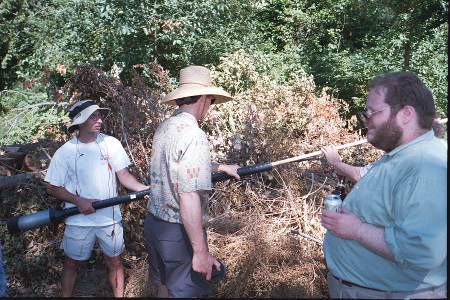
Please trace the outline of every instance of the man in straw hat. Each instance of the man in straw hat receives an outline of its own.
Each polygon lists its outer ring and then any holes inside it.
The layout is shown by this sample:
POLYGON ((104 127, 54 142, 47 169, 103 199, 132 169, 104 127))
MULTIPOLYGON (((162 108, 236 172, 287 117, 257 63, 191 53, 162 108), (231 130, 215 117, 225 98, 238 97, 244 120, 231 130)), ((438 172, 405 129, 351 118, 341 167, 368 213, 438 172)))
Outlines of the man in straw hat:
POLYGON ((144 233, 149 254, 150 279, 158 286, 158 297, 198 297, 210 294, 212 285, 210 281, 213 265, 217 272, 221 270, 221 263, 209 253, 205 227, 207 219, 208 193, 211 189, 211 172, 224 172, 239 179, 237 172, 239 165, 225 165, 212 163, 206 134, 198 127, 198 122, 206 116, 211 105, 231 100, 231 96, 223 90, 212 85, 209 70, 201 66, 189 66, 180 71, 180 86, 163 98, 162 102, 180 106, 172 116, 160 124, 154 135, 150 170, 151 196, 152 201, 148 203, 148 213, 144 227, 144 233))
POLYGON ((138 182, 134 176, 130 174, 127 168, 130 164, 130 160, 120 142, 115 138, 104 134, 100 132, 102 121, 101 111, 108 110, 99 106, 92 100, 82 100, 74 104, 69 111, 69 116, 71 123, 68 128, 69 133, 75 133, 72 139, 67 142, 56 151, 49 166, 45 179, 49 184, 47 189, 48 193, 61 200, 65 200, 65 208, 77 206, 82 214, 69 217, 65 219, 66 226, 61 246, 66 256, 63 268, 62 279, 62 296, 71 296, 73 290, 80 261, 88 260, 94 245, 97 240, 104 255, 104 259, 108 268, 108 276, 115 297, 123 297, 124 287, 124 272, 120 257, 124 249, 123 230, 119 205, 97 210, 93 209, 92 202, 117 196, 117 177, 121 184, 131 191, 141 191, 150 187, 138 182))

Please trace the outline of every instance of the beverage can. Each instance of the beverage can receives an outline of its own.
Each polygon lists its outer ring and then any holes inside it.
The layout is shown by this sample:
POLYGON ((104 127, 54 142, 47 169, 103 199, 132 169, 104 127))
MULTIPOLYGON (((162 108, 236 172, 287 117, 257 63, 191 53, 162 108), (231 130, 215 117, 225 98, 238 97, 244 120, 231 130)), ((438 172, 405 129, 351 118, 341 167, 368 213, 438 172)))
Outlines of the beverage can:
POLYGON ((342 204, 342 201, 339 195, 335 194, 332 194, 325 196, 324 203, 324 209, 336 212, 339 212, 342 204))

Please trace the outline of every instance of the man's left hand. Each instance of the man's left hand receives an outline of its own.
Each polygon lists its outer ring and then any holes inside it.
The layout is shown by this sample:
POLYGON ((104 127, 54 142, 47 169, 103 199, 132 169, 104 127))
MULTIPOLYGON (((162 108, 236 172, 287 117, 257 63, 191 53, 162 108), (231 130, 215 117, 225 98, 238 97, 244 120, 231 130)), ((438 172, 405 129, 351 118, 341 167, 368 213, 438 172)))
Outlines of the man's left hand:
POLYGON ((322 212, 322 225, 334 235, 340 238, 348 240, 358 240, 358 232, 360 227, 363 223, 358 217, 353 214, 346 208, 342 208, 341 213, 337 213, 332 211, 324 210, 322 212))
POLYGON ((219 165, 218 170, 220 172, 224 172, 229 175, 234 177, 238 180, 240 180, 240 176, 238 175, 237 171, 240 167, 241 166, 235 164, 233 165, 219 165))

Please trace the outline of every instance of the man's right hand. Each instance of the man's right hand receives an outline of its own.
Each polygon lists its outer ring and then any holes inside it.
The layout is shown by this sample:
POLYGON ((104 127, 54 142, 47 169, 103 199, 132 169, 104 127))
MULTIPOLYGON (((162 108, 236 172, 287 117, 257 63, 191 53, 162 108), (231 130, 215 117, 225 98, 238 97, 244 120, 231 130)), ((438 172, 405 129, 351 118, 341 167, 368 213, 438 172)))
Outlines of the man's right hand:
POLYGON ((194 253, 192 261, 192 267, 194 271, 200 273, 203 277, 204 275, 205 279, 209 281, 211 278, 212 269, 213 265, 215 267, 217 271, 220 271, 220 262, 210 253, 206 251, 198 253, 194 253))
POLYGON ((85 215, 87 215, 95 212, 95 210, 92 205, 92 202, 97 201, 97 199, 90 199, 77 196, 75 198, 76 200, 74 201, 81 213, 82 213, 85 215))
POLYGON ((342 160, 337 150, 334 145, 329 145, 331 146, 326 146, 321 149, 321 150, 328 162, 331 166, 336 167, 342 160))

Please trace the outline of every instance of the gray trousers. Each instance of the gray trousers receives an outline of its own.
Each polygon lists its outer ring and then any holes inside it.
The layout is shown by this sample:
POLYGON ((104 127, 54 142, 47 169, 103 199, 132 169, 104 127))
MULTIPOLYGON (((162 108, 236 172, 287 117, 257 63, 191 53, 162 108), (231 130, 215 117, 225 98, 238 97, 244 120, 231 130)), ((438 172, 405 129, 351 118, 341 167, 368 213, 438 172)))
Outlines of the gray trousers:
POLYGON ((149 263, 150 279, 153 283, 165 285, 167 287, 170 297, 181 297, 186 298, 207 296, 211 293, 212 287, 211 282, 207 281, 198 273, 193 271, 192 264, 193 250, 186 232, 182 224, 171 223, 158 219, 148 212, 144 226, 144 234, 147 250, 149 254, 149 263))
POLYGON ((438 299, 447 298, 447 284, 444 284, 438 287, 414 291, 408 292, 387 292, 355 286, 349 286, 335 278, 330 272, 327 273, 327 279, 330 298, 341 299, 351 298, 356 299, 438 299))

